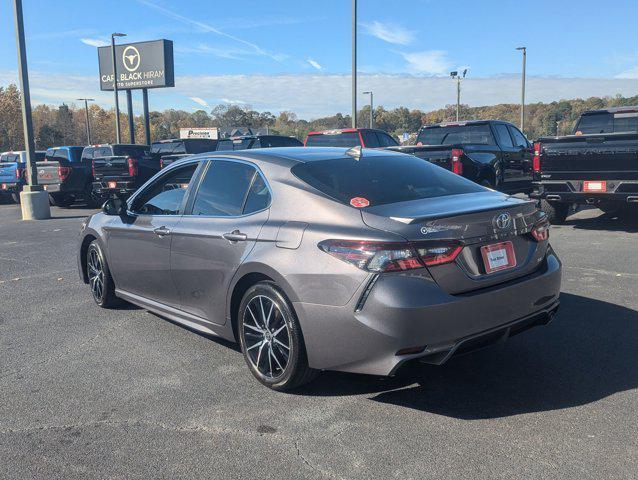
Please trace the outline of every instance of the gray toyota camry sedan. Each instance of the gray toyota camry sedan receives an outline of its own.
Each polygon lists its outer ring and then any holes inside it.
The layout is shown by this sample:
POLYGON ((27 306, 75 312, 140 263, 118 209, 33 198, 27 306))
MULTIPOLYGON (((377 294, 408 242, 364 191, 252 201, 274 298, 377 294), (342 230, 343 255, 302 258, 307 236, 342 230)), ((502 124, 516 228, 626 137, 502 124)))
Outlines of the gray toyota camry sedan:
POLYGON ((334 148, 272 148, 191 156, 159 172, 125 202, 114 198, 82 225, 78 259, 81 276, 99 307, 109 307, 123 299, 195 330, 239 342, 250 371, 263 384, 278 391, 297 387, 313 379, 321 369, 390 376, 408 360, 442 365, 455 354, 466 353, 550 321, 558 307, 562 265, 548 242, 549 225, 534 203, 490 190, 416 157, 388 151, 334 148))

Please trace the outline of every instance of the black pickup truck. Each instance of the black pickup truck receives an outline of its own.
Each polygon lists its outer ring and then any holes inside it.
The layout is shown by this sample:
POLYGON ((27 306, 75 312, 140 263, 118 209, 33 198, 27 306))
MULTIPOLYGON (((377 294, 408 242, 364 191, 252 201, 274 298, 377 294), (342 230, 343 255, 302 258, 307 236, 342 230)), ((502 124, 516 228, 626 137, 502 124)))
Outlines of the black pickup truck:
POLYGON ((82 153, 82 158, 92 161, 93 180, 92 189, 94 197, 102 200, 116 196, 122 198, 126 198, 156 173, 160 170, 159 156, 150 154, 149 146, 133 144, 106 144, 86 147, 82 153))
POLYGON ((229 139, 172 139, 154 142, 151 146, 151 154, 159 157, 160 168, 164 168, 179 159, 189 155, 214 151, 233 150, 233 142, 229 139))
POLYGON ((638 207, 638 106, 587 111, 583 113, 574 128, 572 135, 557 137, 541 137, 534 145, 534 190, 531 196, 539 200, 541 207, 553 223, 563 223, 569 214, 572 206, 588 204, 593 205, 606 212, 629 210, 631 206, 638 207))
POLYGON ((420 129, 414 146, 406 146, 388 147, 388 149, 414 155, 451 171, 487 187, 509 193, 530 192, 532 188, 532 171, 533 149, 531 144, 518 128, 508 122, 498 121, 480 121, 476 120, 425 126, 420 129))

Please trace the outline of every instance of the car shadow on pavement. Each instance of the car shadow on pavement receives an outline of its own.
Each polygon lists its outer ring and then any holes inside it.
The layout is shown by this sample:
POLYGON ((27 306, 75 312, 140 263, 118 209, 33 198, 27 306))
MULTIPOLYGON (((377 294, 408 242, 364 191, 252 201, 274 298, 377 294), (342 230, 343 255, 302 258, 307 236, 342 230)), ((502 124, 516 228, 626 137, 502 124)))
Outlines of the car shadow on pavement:
POLYGON ((390 379, 332 373, 326 373, 301 394, 323 396, 374 393, 370 400, 461 419, 485 419, 574 407, 596 401, 618 392, 638 388, 638 311, 606 302, 571 294, 563 293, 561 297, 561 309, 552 325, 534 329, 497 346, 453 359, 442 367, 415 364, 405 367, 396 378, 390 379))
POLYGON ((625 232, 630 233, 634 233, 638 232, 638 209, 635 209, 631 212, 626 212, 620 215, 602 213, 601 215, 596 217, 567 219, 564 225, 568 226, 572 226, 576 229, 625 232))

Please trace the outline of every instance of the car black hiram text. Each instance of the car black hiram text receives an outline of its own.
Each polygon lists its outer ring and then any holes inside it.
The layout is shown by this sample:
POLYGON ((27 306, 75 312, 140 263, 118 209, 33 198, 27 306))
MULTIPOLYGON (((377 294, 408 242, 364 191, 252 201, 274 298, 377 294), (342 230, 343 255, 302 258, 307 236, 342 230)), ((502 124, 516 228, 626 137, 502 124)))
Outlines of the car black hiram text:
POLYGON ((179 160, 154 176, 125 202, 115 197, 82 224, 78 255, 80 273, 98 305, 106 308, 123 299, 193 329, 239 342, 250 371, 263 384, 278 391, 294 388, 312 380, 321 369, 391 376, 408 360, 441 365, 454 355, 485 346, 551 320, 559 305, 561 263, 549 244, 549 224, 535 204, 486 188, 414 156, 390 151, 356 148, 303 148, 289 147, 202 154, 179 160))

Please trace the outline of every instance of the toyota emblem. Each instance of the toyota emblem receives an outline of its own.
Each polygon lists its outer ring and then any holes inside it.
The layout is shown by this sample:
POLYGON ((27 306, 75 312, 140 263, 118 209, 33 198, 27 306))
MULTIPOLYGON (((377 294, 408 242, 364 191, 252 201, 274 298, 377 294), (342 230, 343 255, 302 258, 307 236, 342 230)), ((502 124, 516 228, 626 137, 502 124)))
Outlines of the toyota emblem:
POLYGON ((500 229, 505 229, 509 227, 511 223, 511 215, 508 213, 501 213, 494 218, 494 224, 500 229))

